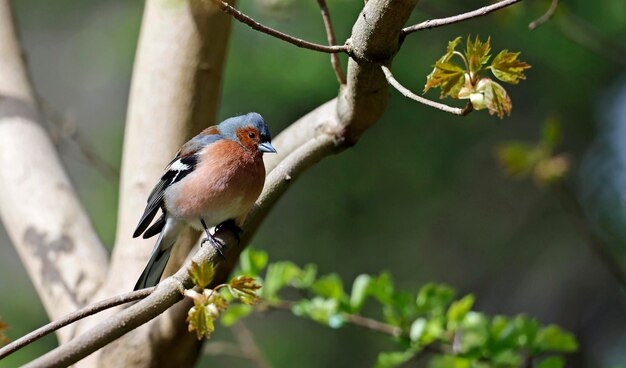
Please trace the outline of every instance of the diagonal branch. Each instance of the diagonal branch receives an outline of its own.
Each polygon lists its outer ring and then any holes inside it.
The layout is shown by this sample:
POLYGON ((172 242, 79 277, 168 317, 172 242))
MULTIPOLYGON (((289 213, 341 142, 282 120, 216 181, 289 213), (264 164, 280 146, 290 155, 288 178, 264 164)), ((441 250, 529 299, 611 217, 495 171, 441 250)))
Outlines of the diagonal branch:
POLYGON ((444 18, 428 20, 412 26, 407 27, 402 30, 403 35, 407 35, 422 30, 429 29, 460 22, 486 15, 492 12, 514 4, 523 0, 503 0, 488 6, 483 7, 470 12, 444 18))
POLYGON ((90 316, 107 309, 136 300, 142 299, 151 294, 155 287, 135 291, 109 298, 85 307, 69 314, 62 318, 47 324, 16 340, 0 348, 0 359, 1 359, 22 348, 59 329, 82 319, 90 316))
POLYGON ((472 111, 472 106, 469 102, 464 109, 459 108, 451 107, 447 105, 430 100, 415 94, 405 87, 400 84, 394 77, 390 70, 385 66, 381 66, 381 70, 382 69, 390 85, 397 89, 401 94, 410 99, 415 101, 440 110, 446 112, 456 115, 462 116, 466 115, 472 111))
POLYGON ((220 0, 210 0, 214 3, 224 12, 231 15, 239 21, 247 25, 253 29, 272 36, 292 44, 299 47, 321 52, 330 53, 336 53, 347 52, 347 47, 344 45, 327 46, 306 41, 289 35, 263 25, 241 12, 224 1, 220 0))
MULTIPOLYGON (((330 13, 325 0, 317 0, 318 4, 319 4, 326 31, 328 42, 330 46, 336 45, 336 39, 330 17, 330 13)), ((335 71, 335 73, 340 84, 346 84, 346 79, 342 69, 341 64, 339 57, 336 52, 330 55, 331 63, 335 71)))

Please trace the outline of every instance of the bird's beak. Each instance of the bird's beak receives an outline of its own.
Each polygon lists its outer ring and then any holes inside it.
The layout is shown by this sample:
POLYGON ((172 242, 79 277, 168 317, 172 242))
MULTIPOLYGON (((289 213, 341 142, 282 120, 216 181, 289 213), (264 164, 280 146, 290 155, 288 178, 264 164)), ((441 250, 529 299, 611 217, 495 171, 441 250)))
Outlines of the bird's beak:
POLYGON ((275 153, 277 152, 270 142, 262 142, 264 143, 259 143, 258 146, 259 151, 267 153, 275 153))

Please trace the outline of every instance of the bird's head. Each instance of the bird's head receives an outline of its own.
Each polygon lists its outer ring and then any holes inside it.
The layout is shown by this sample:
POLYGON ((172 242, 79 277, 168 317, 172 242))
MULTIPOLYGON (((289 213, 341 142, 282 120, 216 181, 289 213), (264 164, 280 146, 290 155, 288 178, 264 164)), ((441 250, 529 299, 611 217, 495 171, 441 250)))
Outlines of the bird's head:
POLYGON ((217 127, 221 135, 226 138, 237 142, 253 153, 257 152, 264 153, 277 153, 271 142, 271 135, 267 126, 260 114, 252 112, 245 115, 238 116, 227 119, 220 123, 217 127))

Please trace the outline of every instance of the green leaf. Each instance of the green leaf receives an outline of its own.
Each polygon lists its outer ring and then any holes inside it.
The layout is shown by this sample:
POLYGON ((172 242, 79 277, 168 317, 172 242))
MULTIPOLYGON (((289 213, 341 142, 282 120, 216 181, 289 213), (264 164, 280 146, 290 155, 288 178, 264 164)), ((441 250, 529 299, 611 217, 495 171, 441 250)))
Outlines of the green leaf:
POLYGON ((253 305, 257 304, 260 300, 260 296, 257 295, 257 291, 261 289, 261 285, 257 281, 255 278, 248 276, 244 275, 240 275, 232 279, 229 284, 229 289, 233 295, 240 300, 243 304, 253 305))
POLYGON ((427 81, 423 93, 426 93, 430 88, 439 87, 441 88, 440 98, 445 98, 446 96, 450 96, 454 98, 458 98, 459 92, 465 83, 465 70, 457 65, 447 61, 444 62, 438 61, 435 65, 432 73, 427 77, 427 81))
POLYGON ((496 115, 500 118, 503 118, 505 114, 510 115, 512 107, 511 101, 505 89, 499 84, 488 78, 483 78, 478 81, 475 92, 471 94, 470 99, 475 110, 479 110, 487 108, 491 115, 496 115))
POLYGON ((525 143, 513 141, 515 142, 508 142, 499 146, 496 153, 500 165, 508 175, 519 177, 526 176, 533 168, 537 162, 537 158, 535 148, 525 143))
POLYGON ((540 353, 545 352, 575 352, 578 348, 578 344, 574 336, 570 333, 563 330, 559 327, 555 325, 549 325, 538 332, 534 346, 535 351, 540 353))
POLYGON ((390 368, 398 366, 406 362, 414 356, 415 352, 408 350, 409 351, 395 352, 382 352, 378 354, 377 361, 374 368, 390 368))
POLYGON ((559 123, 557 119, 551 117, 546 120, 542 128, 542 137, 541 142, 547 149, 551 150, 556 147, 561 140, 561 128, 559 123))
POLYGON ((427 314, 436 316, 444 314, 449 303, 453 300, 455 294, 455 290, 445 285, 434 284, 430 283, 422 287, 418 293, 416 300, 416 304, 419 313, 427 314))
POLYGON ((276 300, 278 292, 284 287, 288 285, 303 272, 298 266, 297 266, 291 262, 277 262, 269 265, 266 275, 264 286, 260 295, 269 300, 276 300))
POLYGON ((428 367, 431 368, 469 368, 474 366, 471 363, 470 359, 459 357, 452 356, 448 355, 440 355, 435 357, 429 362, 428 367))
POLYGON ((484 65, 488 62, 490 57, 489 53, 491 49, 490 48, 490 37, 483 43, 477 35, 473 43, 470 36, 467 40, 467 48, 465 54, 469 65, 470 73, 473 75, 479 72, 483 65, 484 65))
POLYGON ((495 57, 489 67, 493 73, 495 77, 502 81, 513 84, 517 84, 521 80, 525 79, 524 70, 530 68, 530 65, 522 61, 518 60, 519 52, 515 53, 510 52, 507 50, 503 50, 495 57))
POLYGON ((188 331, 191 332, 195 331, 198 341, 204 337, 210 337, 210 335, 215 329, 213 321, 213 314, 209 305, 194 305, 188 312, 187 320, 188 324, 188 331))
POLYGON ((266 267, 268 260, 268 255, 266 252, 249 248, 247 248, 241 253, 239 262, 241 273, 246 274, 253 276, 258 276, 261 270, 262 270, 266 267))
POLYGON ((327 299, 319 297, 316 297, 310 300, 304 299, 298 302, 292 307, 292 311, 295 315, 309 318, 315 321, 329 326, 333 328, 341 327, 345 321, 339 312, 339 304, 337 300, 333 299, 327 299))
POLYGON ((416 342, 420 340, 424 333, 426 329, 427 321, 425 318, 417 318, 411 325, 409 332, 409 337, 412 342, 416 342))
POLYGON ((315 264, 307 264, 301 271, 298 275, 296 275, 292 281, 293 286, 297 288, 303 289, 307 289, 311 287, 314 283, 317 275, 317 268, 315 264))
POLYGON ((253 309, 252 306, 244 304, 239 304, 235 303, 230 305, 226 311, 221 314, 221 323, 225 326, 231 326, 240 319, 245 317, 252 313, 253 309))
POLYGON ((565 362, 564 358, 556 356, 552 356, 554 357, 549 357, 542 360, 537 366, 537 368, 561 368, 565 367, 565 362))
POLYGON ((323 297, 330 298, 340 301, 345 300, 346 296, 343 287, 342 281, 338 275, 334 273, 332 273, 319 278, 312 286, 312 291, 318 295, 323 297))
POLYGON ((474 303, 475 298, 471 293, 461 299, 452 303, 449 308, 447 312, 447 316, 449 327, 452 321, 454 328, 464 319, 467 314, 471 309, 474 303))
POLYGON ((209 261, 204 260, 200 265, 192 260, 190 271, 189 269, 189 274, 194 284, 198 286, 203 289, 207 287, 213 279, 214 273, 213 265, 208 262, 209 261))
POLYGON ((369 283, 368 293, 378 300, 381 304, 388 304, 392 303, 394 288, 393 282, 389 273, 387 272, 383 272, 377 277, 371 280, 370 285, 369 283))
POLYGON ((367 297, 370 286, 372 282, 372 277, 366 274, 361 274, 355 278, 352 288, 350 298, 350 305, 354 312, 359 311, 362 307, 367 297))

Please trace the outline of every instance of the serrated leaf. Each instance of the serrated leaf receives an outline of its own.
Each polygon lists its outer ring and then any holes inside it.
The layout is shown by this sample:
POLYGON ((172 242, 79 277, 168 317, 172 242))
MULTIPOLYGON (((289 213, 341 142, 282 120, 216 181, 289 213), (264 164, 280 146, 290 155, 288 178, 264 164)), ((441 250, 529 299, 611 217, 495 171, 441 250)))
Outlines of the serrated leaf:
POLYGON ((312 286, 312 291, 318 295, 323 297, 330 298, 340 301, 346 300, 346 295, 343 286, 342 281, 338 275, 334 273, 332 273, 319 278, 312 286))
POLYGON ((244 275, 240 275, 232 279, 229 284, 229 289, 233 296, 237 298, 241 302, 245 304, 252 305, 256 305, 260 300, 260 296, 256 293, 262 287, 255 278, 248 276, 244 275))
POLYGON ((542 360, 537 366, 537 368, 561 368, 565 367, 565 361, 562 357, 554 356, 553 357, 549 357, 542 360))
POLYGON ((459 66, 448 61, 443 61, 445 62, 438 61, 435 65, 432 73, 427 77, 427 81, 423 93, 426 93, 430 88, 439 87, 441 88, 440 98, 445 98, 447 95, 457 99, 459 92, 465 83, 465 70, 459 66))
POLYGON ((378 354, 377 361, 374 368, 391 368, 396 367, 406 362, 414 356, 416 352, 410 351, 392 352, 382 352, 378 354))
POLYGON ((495 57, 489 67, 493 73, 495 77, 502 81, 513 84, 517 84, 521 80, 526 79, 523 71, 531 67, 529 64, 518 59, 520 52, 514 53, 510 52, 507 50, 503 50, 495 57))
POLYGON ((488 38, 486 42, 482 42, 477 35, 473 43, 470 36, 467 40, 467 47, 465 55, 470 69, 470 73, 473 75, 480 71, 480 70, 484 64, 488 63, 490 57, 489 53, 491 49, 490 48, 490 38, 488 38))
POLYGON ((247 274, 253 276, 258 276, 261 270, 262 270, 266 267, 268 260, 268 256, 267 252, 250 248, 246 248, 241 254, 240 259, 240 265, 241 273, 247 274))
POLYGON ((189 274, 194 284, 198 286, 203 289, 209 285, 213 278, 214 272, 213 265, 208 262, 209 261, 204 260, 200 265, 192 260, 190 271, 189 269, 189 274))
POLYGON ((369 288, 372 281, 372 277, 366 274, 361 274, 354 280, 351 292, 350 299, 350 305, 354 311, 359 311, 362 307, 368 295, 369 288))
POLYGON ((482 99, 484 99, 484 103, 477 103, 475 104, 473 99, 471 99, 474 109, 479 110, 483 109, 486 107, 491 115, 496 114, 499 118, 503 118, 505 114, 510 115, 512 107, 511 101, 505 89, 499 84, 488 78, 483 78, 478 81, 476 88, 476 94, 482 94, 482 99))
MULTIPOLYGON (((460 37, 458 37, 452 41, 448 41, 447 52, 435 63, 444 63, 449 61, 453 55, 455 51, 456 48, 462 40, 462 37, 458 36, 460 37)), ((429 75, 427 77, 427 84, 425 87, 424 93, 430 88, 428 85, 428 81, 432 79, 434 74, 437 72, 437 68, 433 66, 433 69, 429 75)))
POLYGON ((191 332, 195 331, 198 341, 204 337, 210 337, 210 335, 215 329, 213 321, 213 315, 210 310, 210 306, 202 305, 195 305, 189 310, 187 318, 188 326, 188 331, 191 332))
POLYGON ((245 317, 252 313, 253 309, 250 305, 242 304, 236 304, 229 305, 229 308, 221 314, 221 323, 225 326, 231 326, 240 319, 245 317))
POLYGON ((539 352, 575 352, 578 348, 578 344, 574 336, 570 333, 561 329, 561 328, 555 325, 549 325, 538 332, 534 346, 535 350, 539 352))

